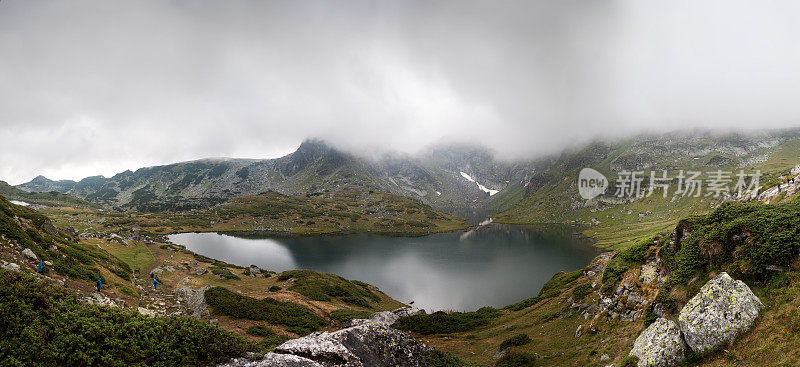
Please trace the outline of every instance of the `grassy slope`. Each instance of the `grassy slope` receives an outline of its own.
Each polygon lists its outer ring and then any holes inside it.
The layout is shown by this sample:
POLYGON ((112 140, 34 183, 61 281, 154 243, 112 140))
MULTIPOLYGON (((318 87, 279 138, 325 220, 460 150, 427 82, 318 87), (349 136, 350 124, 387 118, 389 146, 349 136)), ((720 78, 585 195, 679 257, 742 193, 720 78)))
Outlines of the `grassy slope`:
POLYGON ((48 206, 63 206, 92 207, 93 205, 82 199, 69 195, 53 191, 51 192, 26 192, 10 185, 3 181, 0 181, 0 195, 2 195, 9 200, 17 200, 26 202, 32 204, 36 204, 48 206))
MULTIPOLYGON (((670 295, 662 302, 676 303, 676 311, 708 280, 720 271, 727 271, 736 278, 744 280, 766 306, 754 327, 731 346, 706 356, 693 356, 685 365, 722 366, 748 366, 752 365, 793 366, 800 363, 800 341, 795 336, 800 330, 800 257, 800 244, 797 235, 800 231, 800 202, 764 205, 756 203, 727 205, 704 216, 694 216, 681 223, 690 226, 693 240, 685 243, 677 253, 670 255, 667 236, 645 251, 639 252, 639 257, 658 252, 672 275, 665 290, 670 295), (786 272, 764 272, 765 263, 786 266, 786 272), (731 235, 743 231, 754 241, 736 242, 731 235), (721 252, 711 257, 703 255, 710 248, 722 248, 721 252), (694 253, 693 246, 705 249, 694 253)), ((535 365, 556 366, 603 366, 621 362, 630 350, 635 339, 645 326, 643 318, 631 323, 616 320, 597 324, 598 333, 587 332, 588 321, 578 312, 571 309, 568 299, 572 297, 590 303, 598 300, 598 288, 591 289, 591 281, 579 271, 576 277, 556 275, 542 298, 530 306, 518 311, 505 310, 504 315, 491 321, 490 325, 470 331, 444 335, 423 336, 424 340, 433 346, 479 365, 495 365, 494 355, 503 341, 521 333, 527 334, 533 342, 511 348, 511 352, 536 354, 540 357, 535 365), (583 325, 583 336, 577 339, 575 332, 579 325, 583 325), (578 295, 579 290, 589 289, 588 296, 578 295), (611 360, 599 361, 602 354, 608 354, 611 360)), ((626 279, 638 276, 638 262, 627 263, 626 279)))
POLYGON ((463 219, 436 211, 425 205, 401 196, 384 193, 372 193, 364 194, 348 191, 318 196, 304 197, 270 193, 258 196, 238 197, 211 208, 175 213, 114 213, 106 214, 88 209, 64 208, 53 208, 46 211, 58 224, 75 227, 79 232, 108 233, 111 228, 128 233, 132 227, 139 227, 143 233, 164 234, 181 232, 252 231, 294 234, 326 234, 370 231, 384 233, 422 234, 455 230, 465 227, 463 219))
MULTIPOLYGON (((175 300, 167 296, 174 289, 182 285, 188 285, 197 288, 207 285, 223 287, 238 294, 255 299, 271 298, 283 302, 288 302, 308 310, 332 325, 340 324, 331 313, 347 310, 372 313, 378 311, 395 309, 404 305, 367 284, 311 271, 305 273, 307 287, 319 289, 324 293, 330 293, 327 300, 314 300, 320 297, 310 297, 294 287, 298 279, 279 278, 277 274, 271 273, 265 278, 249 276, 249 270, 200 256, 174 245, 107 238, 90 239, 78 241, 61 233, 52 236, 39 227, 20 228, 13 219, 14 215, 33 224, 43 222, 48 218, 27 208, 11 204, 0 197, 0 232, 8 240, 0 240, 0 259, 18 263, 26 271, 32 271, 38 262, 26 260, 20 255, 20 249, 13 246, 12 242, 31 248, 42 258, 57 261, 56 256, 44 249, 51 241, 59 248, 59 252, 71 255, 64 259, 79 274, 86 273, 86 277, 65 276, 57 268, 48 270, 48 276, 63 280, 69 288, 82 293, 94 292, 94 280, 99 274, 104 278, 103 294, 112 298, 124 300, 126 307, 158 308, 157 302, 166 302, 167 308, 175 300), (158 290, 153 290, 147 274, 155 267, 172 266, 176 271, 163 271, 160 276, 161 285, 158 290), (232 279, 222 279, 211 271, 201 276, 195 275, 195 270, 200 267, 233 275, 232 279), (357 289, 361 300, 346 299, 353 294, 337 292, 341 289, 357 289), (66 252, 68 245, 75 252, 66 252)), ((210 318, 218 318, 220 327, 255 341, 272 340, 270 336, 264 337, 249 335, 245 330, 254 325, 266 326, 283 337, 297 337, 297 334, 281 323, 230 317, 222 314, 212 314, 210 318)), ((113 232, 119 232, 125 224, 118 224, 109 228, 113 232)), ((72 219, 80 216, 66 215, 72 219)))
MULTIPOLYGON (((587 165, 604 173, 611 180, 616 179, 611 174, 611 163, 628 149, 628 144, 615 147, 606 159, 599 161, 590 159, 593 152, 589 149, 560 160, 547 174, 552 176, 543 187, 527 194, 523 199, 509 198, 512 202, 518 200, 518 204, 503 212, 495 214, 498 222, 515 223, 580 223, 587 224, 583 234, 597 241, 597 246, 612 249, 617 248, 622 244, 672 229, 679 220, 690 215, 709 212, 720 203, 710 198, 679 197, 674 203, 671 196, 664 198, 662 192, 657 189, 652 196, 627 204, 580 208, 571 208, 572 203, 580 201, 575 183, 579 170, 587 165), (598 225, 589 225, 594 220, 600 221, 598 225), (575 162, 590 162, 584 166, 575 162)), ((750 156, 768 154, 768 161, 743 168, 747 171, 762 170, 761 187, 774 186, 778 176, 787 172, 800 162, 800 140, 791 140, 775 148, 755 151, 750 156)), ((664 157, 656 167, 680 167, 685 170, 712 171, 719 169, 738 172, 740 168, 730 165, 719 167, 708 167, 707 163, 719 154, 712 153, 699 159, 675 157, 664 157)), ((669 177, 674 177, 678 172, 669 170, 669 177)), ((676 189, 673 185, 670 194, 676 189)))

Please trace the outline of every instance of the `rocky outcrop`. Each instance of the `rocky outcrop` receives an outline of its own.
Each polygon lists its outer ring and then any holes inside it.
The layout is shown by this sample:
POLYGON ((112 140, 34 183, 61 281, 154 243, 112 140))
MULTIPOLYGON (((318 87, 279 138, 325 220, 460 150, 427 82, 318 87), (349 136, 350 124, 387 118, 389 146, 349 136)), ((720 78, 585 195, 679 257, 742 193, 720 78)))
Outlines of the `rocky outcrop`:
POLYGON ((205 316, 209 316, 210 314, 204 295, 207 289, 211 288, 211 286, 206 286, 196 290, 188 286, 183 286, 176 289, 173 293, 186 303, 185 306, 188 314, 196 318, 201 318, 205 316))
POLYGON ((83 297, 82 301, 88 304, 92 304, 101 306, 118 307, 122 307, 124 303, 122 300, 114 300, 108 297, 103 294, 97 292, 93 292, 87 297, 83 297))
POLYGON ((203 274, 207 273, 207 269, 200 267, 202 268, 197 268, 195 272, 196 275, 199 276, 203 275, 203 274))
POLYGON ((639 358, 638 367, 663 367, 675 365, 685 358, 686 346, 681 334, 680 328, 675 322, 660 318, 653 323, 643 332, 639 336, 635 341, 630 354, 639 358))
POLYGON ((303 357, 287 354, 267 353, 262 360, 253 360, 246 358, 239 358, 218 366, 221 367, 324 367, 324 366, 312 360, 303 357))
POLYGON ((723 272, 704 285, 700 290, 684 307, 680 312, 678 320, 685 339, 693 351, 700 353, 711 351, 724 344, 732 342, 736 337, 749 329, 757 317, 763 304, 742 281, 732 279, 727 273, 723 272))
POLYGON ((234 360, 222 366, 244 366, 253 367, 257 366, 326 367, 391 367, 397 366, 422 367, 427 366, 425 359, 431 348, 403 332, 378 324, 366 324, 343 329, 333 332, 316 332, 301 338, 290 340, 276 347, 274 351, 266 355, 263 360, 247 361, 242 359, 234 360))
POLYGON ((639 335, 630 354, 639 358, 638 366, 671 366, 680 362, 689 348, 696 353, 710 352, 725 344, 733 342, 735 338, 751 328, 763 305, 744 282, 731 278, 727 273, 723 272, 703 285, 697 295, 690 299, 680 312, 677 325, 672 321, 660 318, 639 335))
POLYGON ((0 261, 0 267, 2 267, 4 269, 14 271, 18 271, 20 270, 20 266, 17 264, 12 262, 0 261))
POLYGON ((22 253, 23 255, 29 258, 34 260, 38 260, 38 256, 31 250, 27 248, 22 251, 22 253))
POLYGON ((373 313, 368 319, 354 319, 345 323, 345 327, 349 327, 368 324, 378 324, 388 326, 393 325, 401 317, 416 315, 425 313, 425 311, 416 308, 404 307, 391 311, 385 311, 373 313))

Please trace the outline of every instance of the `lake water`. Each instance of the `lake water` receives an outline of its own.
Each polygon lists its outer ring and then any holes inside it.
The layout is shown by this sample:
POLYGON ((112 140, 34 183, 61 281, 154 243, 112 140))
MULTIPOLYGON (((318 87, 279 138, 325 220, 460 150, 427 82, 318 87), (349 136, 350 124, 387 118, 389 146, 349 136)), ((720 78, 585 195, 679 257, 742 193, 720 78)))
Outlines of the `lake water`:
POLYGON ((213 233, 186 233, 168 236, 170 240, 200 254, 242 266, 254 264, 262 268, 279 272, 292 269, 308 269, 337 274, 349 279, 359 280, 378 286, 383 292, 404 303, 415 301, 414 306, 431 310, 474 310, 482 306, 500 307, 537 295, 542 286, 555 272, 581 269, 600 252, 595 247, 573 240, 569 231, 562 228, 543 230, 528 227, 496 224, 491 224, 469 232, 462 231, 436 234, 419 237, 395 237, 372 234, 302 237, 243 238, 213 233))

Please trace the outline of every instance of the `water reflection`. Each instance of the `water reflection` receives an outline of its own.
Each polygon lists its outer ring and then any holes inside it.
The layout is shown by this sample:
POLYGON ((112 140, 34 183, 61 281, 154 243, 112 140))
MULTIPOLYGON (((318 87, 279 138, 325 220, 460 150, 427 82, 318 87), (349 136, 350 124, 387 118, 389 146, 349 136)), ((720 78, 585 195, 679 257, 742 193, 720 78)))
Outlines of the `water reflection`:
POLYGON ((289 238, 241 238, 210 233, 190 233, 169 236, 171 240, 201 254, 240 265, 254 264, 275 271, 303 268, 338 274, 350 279, 358 279, 378 286, 389 295, 403 302, 415 301, 415 305, 429 310, 436 309, 472 310, 487 305, 499 307, 536 295, 542 286, 555 272, 579 269, 598 253, 597 249, 573 239, 569 229, 551 227, 539 228, 492 224, 478 228, 465 237, 461 231, 419 237, 392 237, 370 234, 289 238))

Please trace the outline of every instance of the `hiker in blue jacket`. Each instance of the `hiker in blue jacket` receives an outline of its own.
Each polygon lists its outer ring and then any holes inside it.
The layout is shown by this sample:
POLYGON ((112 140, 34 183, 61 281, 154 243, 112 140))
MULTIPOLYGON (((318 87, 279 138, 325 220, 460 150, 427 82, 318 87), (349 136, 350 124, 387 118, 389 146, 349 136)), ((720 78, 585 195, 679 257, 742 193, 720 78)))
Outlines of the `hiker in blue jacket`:
POLYGON ((44 270, 44 265, 45 265, 43 260, 40 260, 40 262, 37 268, 37 272, 41 274, 44 270))
POLYGON ((157 289, 157 285, 159 282, 157 277, 154 277, 153 283, 154 289, 157 289))
POLYGON ((101 290, 102 281, 101 277, 98 277, 97 283, 96 288, 97 286, 97 291, 100 292, 101 290))

